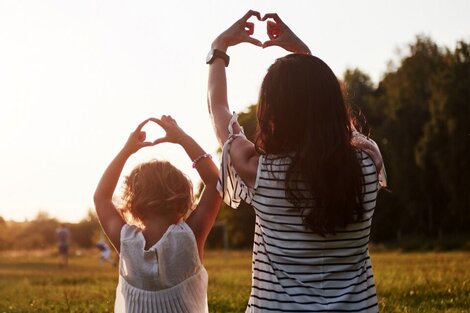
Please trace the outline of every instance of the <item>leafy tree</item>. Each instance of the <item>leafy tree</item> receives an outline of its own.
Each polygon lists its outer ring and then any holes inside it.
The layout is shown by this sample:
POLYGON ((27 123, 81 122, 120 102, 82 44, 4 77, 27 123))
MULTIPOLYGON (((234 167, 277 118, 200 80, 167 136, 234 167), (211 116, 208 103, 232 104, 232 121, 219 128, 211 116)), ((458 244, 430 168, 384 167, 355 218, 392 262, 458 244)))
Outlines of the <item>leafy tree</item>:
POLYGON ((469 163, 465 156, 469 154, 470 124, 470 89, 469 44, 462 42, 458 43, 455 52, 437 46, 430 38, 418 37, 410 47, 410 53, 402 59, 396 68, 386 73, 377 88, 373 88, 367 75, 357 70, 347 70, 344 76, 347 93, 347 99, 368 118, 368 125, 374 138, 381 146, 389 176, 389 183, 392 193, 379 196, 372 238, 377 241, 389 240, 395 238, 400 239, 401 235, 414 235, 440 237, 444 234, 458 231, 462 232, 469 221, 469 202, 468 191, 469 184, 465 178, 470 174, 469 163))
POLYGON ((377 112, 377 107, 373 105, 369 105, 373 102, 370 99, 374 94, 375 89, 369 76, 358 69, 348 69, 344 74, 343 83, 345 94, 345 100, 351 107, 356 118, 356 125, 363 134, 370 134, 370 125, 376 125, 380 123, 382 119, 382 115, 381 112, 377 112))
POLYGON ((430 181, 436 183, 428 202, 428 206, 439 213, 439 218, 434 225, 439 234, 445 232, 464 231, 470 223, 469 206, 470 208, 470 197, 468 191, 470 187, 470 183, 467 178, 470 174, 470 169, 468 158, 470 151, 470 45, 464 42, 459 42, 454 52, 447 51, 444 57, 444 65, 432 82, 432 93, 430 103, 430 118, 424 129, 424 134, 419 143, 417 150, 417 163, 426 173, 430 181))
POLYGON ((40 249, 48 247, 52 245, 56 242, 56 235, 55 231, 59 223, 55 218, 50 217, 48 213, 41 210, 37 215, 35 219, 29 222, 25 223, 24 227, 22 227, 18 233, 11 241, 11 247, 15 249, 40 249))
POLYGON ((88 212, 87 216, 78 223, 69 225, 70 230, 73 243, 82 248, 89 248, 93 247, 102 235, 101 232, 101 228, 95 212, 90 209, 88 212))

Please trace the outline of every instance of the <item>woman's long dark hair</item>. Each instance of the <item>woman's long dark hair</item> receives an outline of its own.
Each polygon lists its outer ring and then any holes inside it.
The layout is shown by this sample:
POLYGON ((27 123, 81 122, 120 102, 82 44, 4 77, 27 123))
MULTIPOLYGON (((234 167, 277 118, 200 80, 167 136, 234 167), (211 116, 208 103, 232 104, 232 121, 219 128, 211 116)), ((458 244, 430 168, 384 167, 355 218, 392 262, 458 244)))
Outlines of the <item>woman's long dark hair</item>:
POLYGON ((356 152, 351 143, 352 131, 350 112, 344 100, 340 85, 332 70, 319 58, 308 55, 291 54, 276 61, 269 69, 263 81, 260 92, 257 112, 258 126, 255 142, 257 151, 262 154, 291 156, 292 160, 286 175, 286 195, 291 203, 299 208, 304 219, 304 224, 314 232, 321 235, 334 234, 337 227, 343 227, 357 219, 361 219, 363 214, 362 199, 362 173, 356 152), (306 188, 308 192, 301 192, 306 188))

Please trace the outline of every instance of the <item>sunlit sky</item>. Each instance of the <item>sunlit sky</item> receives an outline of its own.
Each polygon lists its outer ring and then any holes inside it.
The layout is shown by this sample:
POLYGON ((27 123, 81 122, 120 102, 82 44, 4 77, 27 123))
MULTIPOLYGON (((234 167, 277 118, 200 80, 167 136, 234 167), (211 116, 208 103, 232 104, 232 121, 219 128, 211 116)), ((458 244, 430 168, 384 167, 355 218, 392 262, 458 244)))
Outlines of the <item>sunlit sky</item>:
MULTIPOLYGON (((34 218, 40 210, 63 221, 79 221, 93 205, 92 195, 103 170, 125 142, 129 134, 140 121, 148 117, 169 114, 209 152, 215 154, 217 146, 206 107, 207 69, 205 58, 213 39, 249 9, 259 10, 263 13, 277 12, 311 49, 313 53, 327 62, 339 77, 348 68, 358 67, 370 75, 376 83, 386 70, 389 61, 397 58, 397 51, 404 53, 417 34, 429 35, 439 44, 454 47, 457 40, 470 40, 470 1, 375 1, 297 1, 293 0, 219 1, 212 0, 184 1, 125 1, 107 0, 53 1, 0 0, 0 215, 6 219, 21 220, 34 218)), ((232 109, 239 111, 256 101, 261 80, 268 67, 276 58, 287 54, 277 46, 265 50, 246 44, 228 49, 232 61, 227 71, 229 82, 229 101, 232 109)), ((191 167, 191 162, 180 147, 168 144, 139 151, 126 164, 124 175, 138 163, 153 158, 168 159, 198 183, 197 175, 191 167)), ((267 40, 264 23, 258 22, 253 36, 263 41, 267 40)), ((152 138, 160 135, 155 129, 148 129, 152 138)))

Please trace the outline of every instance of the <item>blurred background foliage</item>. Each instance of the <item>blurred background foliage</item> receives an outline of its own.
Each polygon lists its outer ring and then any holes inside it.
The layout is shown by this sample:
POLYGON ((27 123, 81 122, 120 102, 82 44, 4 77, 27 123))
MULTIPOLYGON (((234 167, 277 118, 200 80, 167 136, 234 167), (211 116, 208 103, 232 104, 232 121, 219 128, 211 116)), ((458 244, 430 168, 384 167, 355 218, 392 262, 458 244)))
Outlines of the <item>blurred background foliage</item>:
MULTIPOLYGON (((35 219, 30 221, 18 222, 0 220, 0 250, 19 250, 26 249, 31 250, 49 248, 57 244, 56 230, 59 226, 59 221, 51 217, 45 212, 39 212, 35 219)), ((89 210, 87 217, 77 223, 63 223, 70 231, 70 243, 73 248, 80 249, 93 248, 98 240, 103 237, 98 220, 94 211, 89 210)))

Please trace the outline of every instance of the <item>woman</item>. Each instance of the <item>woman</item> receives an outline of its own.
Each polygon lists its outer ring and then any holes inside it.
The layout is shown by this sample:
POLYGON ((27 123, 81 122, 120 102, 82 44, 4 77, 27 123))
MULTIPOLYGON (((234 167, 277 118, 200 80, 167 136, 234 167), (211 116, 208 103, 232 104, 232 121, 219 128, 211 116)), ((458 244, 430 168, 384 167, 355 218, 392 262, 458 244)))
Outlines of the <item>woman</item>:
POLYGON ((378 312, 378 306, 372 269, 368 251, 369 236, 382 167, 381 155, 375 143, 355 131, 337 79, 331 70, 323 61, 311 55, 309 48, 290 30, 276 14, 267 14, 262 19, 258 12, 250 11, 214 40, 208 59, 209 65, 208 103, 216 134, 223 151, 220 186, 225 202, 235 209, 242 199, 254 207, 256 215, 253 261, 252 289, 246 312, 378 312), (228 106, 225 68, 228 64, 227 48, 243 42, 248 42, 264 48, 275 45, 295 53, 279 59, 270 67, 262 83, 257 110, 258 128, 254 144, 247 139, 228 106), (252 37, 254 25, 246 21, 252 16, 266 22, 269 41, 262 43, 252 37))

